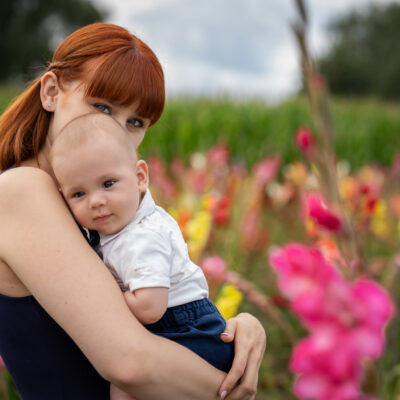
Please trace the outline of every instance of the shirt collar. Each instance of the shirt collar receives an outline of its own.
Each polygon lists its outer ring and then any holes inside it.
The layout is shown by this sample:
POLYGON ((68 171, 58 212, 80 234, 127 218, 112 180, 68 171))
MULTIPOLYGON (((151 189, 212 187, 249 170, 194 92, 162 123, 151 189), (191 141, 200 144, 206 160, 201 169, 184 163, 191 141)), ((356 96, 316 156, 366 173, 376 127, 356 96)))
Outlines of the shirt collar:
POLYGON ((142 220, 146 217, 154 212, 155 208, 155 203, 150 193, 149 189, 147 189, 142 199, 134 217, 122 230, 113 234, 103 234, 99 232, 100 238, 100 245, 103 246, 107 243, 111 241, 119 235, 129 229, 133 226, 138 224, 142 220))

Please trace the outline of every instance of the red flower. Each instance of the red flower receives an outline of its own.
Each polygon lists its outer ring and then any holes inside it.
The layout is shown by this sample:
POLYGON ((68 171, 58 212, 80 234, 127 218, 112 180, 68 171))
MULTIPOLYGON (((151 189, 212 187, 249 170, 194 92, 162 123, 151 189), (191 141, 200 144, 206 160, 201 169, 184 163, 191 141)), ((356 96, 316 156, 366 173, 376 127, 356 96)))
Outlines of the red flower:
POLYGON ((343 227, 342 221, 335 213, 331 211, 327 203, 322 195, 318 193, 313 192, 306 195, 304 207, 306 216, 310 218, 316 222, 320 226, 328 230, 336 233, 341 231, 343 227))
POLYGON ((302 152, 306 157, 310 157, 313 155, 315 148, 315 140, 311 130, 307 127, 300 127, 297 131, 295 137, 295 144, 302 152))
POLYGON ((224 225, 228 223, 230 218, 231 206, 231 199, 227 196, 223 196, 217 200, 213 210, 214 223, 218 226, 224 225))

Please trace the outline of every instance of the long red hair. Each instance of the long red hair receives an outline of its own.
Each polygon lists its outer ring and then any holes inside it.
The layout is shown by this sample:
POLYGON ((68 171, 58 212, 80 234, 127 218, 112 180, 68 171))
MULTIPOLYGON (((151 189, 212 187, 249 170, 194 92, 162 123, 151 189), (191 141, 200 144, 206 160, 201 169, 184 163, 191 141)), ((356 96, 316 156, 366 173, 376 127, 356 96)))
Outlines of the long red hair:
MULTIPOLYGON (((160 117, 163 110, 165 99, 164 78, 162 69, 156 56, 146 44, 123 28, 112 24, 102 23, 94 23, 77 30, 65 39, 54 52, 53 58, 46 71, 53 71, 57 76, 60 86, 75 80, 83 82, 86 97, 103 98, 123 106, 138 103, 137 113, 141 116, 149 119, 153 125, 160 117)), ((0 118, 0 170, 4 170, 25 160, 37 156, 45 142, 48 131, 51 114, 43 109, 40 98, 40 76, 7 108, 0 118)))

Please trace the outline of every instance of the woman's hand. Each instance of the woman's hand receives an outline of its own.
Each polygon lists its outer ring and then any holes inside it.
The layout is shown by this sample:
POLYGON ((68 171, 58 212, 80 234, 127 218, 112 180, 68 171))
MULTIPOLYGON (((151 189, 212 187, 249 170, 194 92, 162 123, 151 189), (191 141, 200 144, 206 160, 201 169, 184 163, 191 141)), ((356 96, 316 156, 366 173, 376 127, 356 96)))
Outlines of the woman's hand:
POLYGON ((235 351, 235 356, 231 370, 225 378, 220 388, 219 393, 222 399, 231 400, 251 400, 255 399, 257 389, 258 377, 258 371, 264 354, 266 343, 266 337, 264 329, 259 321, 249 313, 242 313, 233 318, 228 320, 225 331, 221 335, 221 339, 225 342, 230 342, 234 339, 235 351))

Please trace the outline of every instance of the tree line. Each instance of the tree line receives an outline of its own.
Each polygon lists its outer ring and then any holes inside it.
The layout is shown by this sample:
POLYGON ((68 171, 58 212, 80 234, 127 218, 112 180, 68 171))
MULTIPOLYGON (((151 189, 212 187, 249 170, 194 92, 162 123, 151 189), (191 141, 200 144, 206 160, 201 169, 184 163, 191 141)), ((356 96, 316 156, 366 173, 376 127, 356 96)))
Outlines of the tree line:
POLYGON ((318 60, 320 70, 327 79, 330 89, 333 94, 345 96, 372 96, 384 99, 395 100, 400 99, 400 47, 398 43, 400 36, 400 6, 397 2, 385 6, 372 5, 364 11, 355 11, 332 22, 330 26, 330 30, 334 38, 333 44, 325 55, 318 60))
POLYGON ((96 6, 89 0, 2 0, 0 16, 0 82, 5 82, 12 79, 19 79, 23 81, 30 79, 38 74, 38 70, 50 60, 53 51, 57 44, 69 34, 80 27, 90 23, 103 21, 107 15, 105 11, 96 6))

